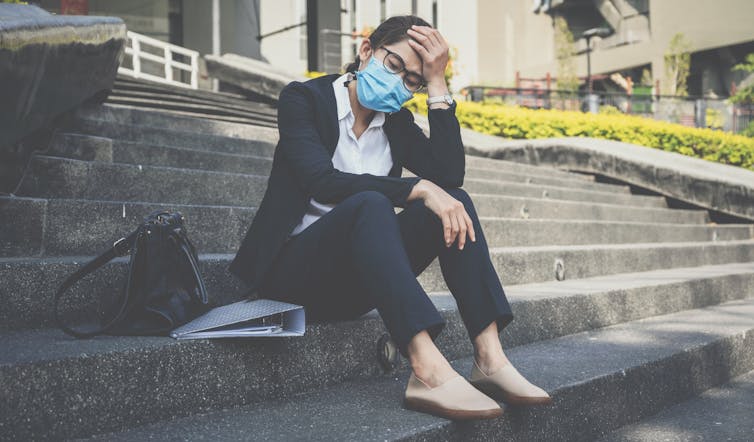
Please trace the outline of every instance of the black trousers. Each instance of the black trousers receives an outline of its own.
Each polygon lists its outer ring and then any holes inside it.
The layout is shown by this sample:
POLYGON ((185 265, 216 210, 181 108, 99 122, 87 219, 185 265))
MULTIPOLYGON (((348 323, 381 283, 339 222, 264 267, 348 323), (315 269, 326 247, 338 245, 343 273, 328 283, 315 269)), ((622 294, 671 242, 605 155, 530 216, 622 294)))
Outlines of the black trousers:
POLYGON ((463 251, 458 249, 457 240, 449 247, 445 246, 441 219, 419 199, 411 201, 396 215, 391 201, 381 193, 374 191, 362 191, 350 196, 284 244, 259 290, 260 296, 305 306, 307 322, 354 319, 376 308, 402 355, 407 358, 407 344, 415 334, 426 329, 434 342, 445 325, 445 321, 417 280, 417 276, 437 257, 447 286, 454 297, 470 339, 474 338, 495 319, 499 332, 513 320, 513 313, 491 261, 487 244, 473 204, 468 194, 461 188, 449 188, 445 191, 463 203, 474 225, 476 243, 467 238, 463 251))

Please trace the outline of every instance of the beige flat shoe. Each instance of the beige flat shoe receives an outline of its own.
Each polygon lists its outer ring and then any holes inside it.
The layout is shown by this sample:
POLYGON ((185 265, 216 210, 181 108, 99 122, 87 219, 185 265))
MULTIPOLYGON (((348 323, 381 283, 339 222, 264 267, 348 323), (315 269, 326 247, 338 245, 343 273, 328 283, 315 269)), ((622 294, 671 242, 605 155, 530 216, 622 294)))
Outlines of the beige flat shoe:
POLYGON ((406 408, 453 420, 489 419, 503 415, 503 410, 498 403, 475 388, 461 375, 456 376, 433 388, 423 382, 412 371, 405 391, 404 404, 406 408))
POLYGON ((472 385, 492 398, 513 405, 546 405, 552 403, 552 399, 547 392, 539 387, 532 384, 521 375, 513 365, 509 363, 489 375, 484 373, 477 364, 475 358, 471 358, 474 360, 472 369, 470 382, 472 385))

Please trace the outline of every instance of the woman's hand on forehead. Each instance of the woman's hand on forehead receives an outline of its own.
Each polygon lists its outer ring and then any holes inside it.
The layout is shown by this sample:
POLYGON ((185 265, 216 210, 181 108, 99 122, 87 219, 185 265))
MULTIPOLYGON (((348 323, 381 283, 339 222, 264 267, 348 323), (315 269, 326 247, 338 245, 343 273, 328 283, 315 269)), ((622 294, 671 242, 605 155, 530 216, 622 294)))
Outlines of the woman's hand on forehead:
POLYGON ((408 39, 409 44, 420 56, 423 63, 422 74, 428 83, 445 83, 445 78, 444 74, 449 58, 449 48, 444 38, 436 29, 426 26, 413 25, 406 33, 412 38, 408 39))

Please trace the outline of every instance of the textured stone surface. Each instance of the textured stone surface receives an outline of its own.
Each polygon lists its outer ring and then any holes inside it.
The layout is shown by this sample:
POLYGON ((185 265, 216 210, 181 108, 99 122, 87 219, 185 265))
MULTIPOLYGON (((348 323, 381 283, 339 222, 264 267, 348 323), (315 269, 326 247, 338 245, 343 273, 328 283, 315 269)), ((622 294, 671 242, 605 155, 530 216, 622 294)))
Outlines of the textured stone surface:
MULTIPOLYGON (((58 435, 73 435, 149 421, 190 411, 286 397, 354 377, 366 380, 380 375, 374 344, 385 328, 374 310, 357 320, 310 324, 304 337, 254 340, 211 340, 175 341, 169 338, 143 337, 101 337, 80 342, 55 330, 7 332, 1 336, 0 377, 17 380, 4 386, 5 403, 16 403, 17 398, 24 398, 19 408, 11 408, 5 414, 12 425, 11 434, 25 434, 34 424, 33 418, 59 422, 59 426, 45 430, 58 435), (56 396, 55 391, 74 391, 87 400, 72 411, 67 404, 70 398, 56 396), (139 409, 123 410, 127 403, 143 403, 139 409), (16 413, 29 415, 27 419, 10 419, 16 413), (45 413, 34 412, 43 402, 45 413)), ((651 272, 644 281, 633 275, 619 275, 561 284, 536 284, 508 288, 516 318, 501 334, 506 348, 534 343, 617 323, 719 303, 749 295, 754 269, 750 263, 737 266, 720 266, 704 269, 705 278, 699 277, 699 268, 651 272)), ((437 343, 449 360, 469 354, 470 346, 451 295, 437 293, 432 299, 448 322, 437 343)))
MULTIPOLYGON (((92 440, 143 440, 149 438, 163 440, 217 440, 221 439, 300 440, 549 440, 577 441, 589 440, 624 423, 633 422, 754 368, 754 355, 747 349, 754 344, 754 300, 745 300, 645 319, 512 348, 508 353, 511 362, 532 382, 547 390, 555 401, 548 407, 513 407, 504 404, 505 412, 501 418, 472 422, 455 422, 402 408, 401 401, 408 375, 407 371, 369 381, 351 382, 284 400, 271 400, 261 404, 183 418, 130 430, 120 434, 108 434, 92 440)), ((453 367, 466 377, 470 371, 472 357, 453 360, 453 367)))
POLYGON ((11 193, 22 178, 25 167, 30 158, 49 133, 49 126, 59 124, 71 109, 90 99, 97 99, 111 87, 125 39, 126 27, 121 18, 111 17, 52 15, 33 5, 0 3, 0 192, 11 193))
POLYGON ((56 116, 77 106, 100 91, 109 89, 113 83, 126 35, 126 26, 122 19, 115 17, 53 15, 34 5, 0 4, 0 79, 0 148, 8 148, 22 137, 48 124, 56 116))
POLYGON ((264 62, 235 54, 226 53, 221 56, 208 54, 203 56, 206 61, 207 71, 209 75, 222 81, 271 99, 277 100, 281 90, 290 82, 296 80, 305 81, 305 79, 280 70, 264 62))
POLYGON ((754 172, 744 169, 651 148, 612 141, 587 138, 565 138, 561 139, 506 141, 493 148, 467 145, 467 151, 495 158, 541 164, 556 165, 562 169, 601 174, 643 187, 668 196, 754 221, 754 172))
MULTIPOLYGON (((80 199, 0 198, 3 209, 0 215, 8 227, 0 233, 0 247, 6 257, 59 256, 83 256, 99 254, 115 240, 130 233, 146 215, 157 209, 180 211, 186 218, 185 225, 192 241, 200 253, 235 253, 254 216, 255 208, 250 206, 229 206, 103 201, 80 199), (29 219, 21 224, 17 219, 29 219)), ((638 221, 562 219, 555 210, 548 210, 553 216, 521 218, 509 204, 502 206, 500 197, 489 198, 472 194, 487 243, 490 247, 510 247, 556 245, 643 243, 654 242, 723 241, 753 239, 752 225, 706 225, 655 223, 638 221), (492 216, 501 211, 513 212, 506 217, 492 216)), ((397 214, 403 209, 395 208, 397 214)))
MULTIPOLYGON (((145 109, 119 105, 104 104, 97 106, 83 106, 76 109, 75 114, 77 118, 84 120, 90 120, 135 126, 168 129, 166 130, 198 132, 202 134, 219 135, 256 141, 274 145, 278 138, 278 130, 269 128, 247 125, 190 116, 181 116, 173 113, 156 110, 145 109)), ((104 129, 109 125, 100 124, 104 129)))
MULTIPOLYGON (((265 188, 277 130, 219 119, 241 119, 230 112, 269 113, 269 105, 237 106, 238 95, 198 91, 187 94, 125 80, 118 82, 125 104, 81 107, 48 156, 38 158, 23 191, 49 197, 0 199, 0 220, 8 223, 0 248, 10 254, 0 258, 0 440, 78 437, 162 421, 152 428, 137 428, 116 438, 136 440, 272 439, 293 440, 589 440, 656 413, 752 366, 754 243, 751 224, 714 224, 705 210, 679 210, 677 202, 658 195, 630 193, 627 184, 596 182, 594 176, 558 170, 559 164, 537 165, 466 155, 466 185, 480 214, 492 261, 513 308, 515 320, 500 333, 503 346, 520 371, 553 393, 558 406, 544 409, 511 409, 498 421, 457 424, 400 408, 408 361, 401 359, 399 372, 384 374, 377 360, 376 340, 386 331, 376 309, 352 320, 308 324, 304 337, 181 341, 158 337, 101 337, 80 341, 61 333, 51 321, 51 299, 57 285, 123 230, 131 231, 140 216, 159 205, 187 213, 189 234, 200 247, 200 266, 213 306, 234 302, 246 291, 226 268, 265 188), (202 413, 238 406, 246 407, 206 416, 202 413), (164 106, 171 111, 146 110, 137 106, 164 106)), ((447 323, 436 344, 465 376, 473 349, 436 259, 418 278, 447 323)), ((62 309, 68 319, 82 319, 101 296, 111 296, 123 286, 127 261, 121 257, 77 285, 62 309)), ((646 175, 646 168, 627 163, 620 173, 646 175)), ((578 162, 592 162, 587 151, 578 152, 578 162)))
POLYGON ((643 442, 656 441, 679 442, 723 441, 750 442, 754 437, 754 374, 754 370, 733 379, 718 387, 710 389, 696 397, 664 410, 637 423, 626 426, 602 438, 597 442, 643 442))
MULTIPOLYGON (((261 201, 268 177, 249 173, 233 173, 137 164, 92 162, 56 157, 37 155, 31 163, 30 172, 25 178, 17 194, 21 196, 68 198, 82 198, 113 201, 144 201, 189 204, 256 205, 261 201)), ((494 193, 499 195, 535 197, 585 202, 621 204, 639 207, 668 207, 662 197, 567 188, 556 186, 507 182, 497 179, 466 178, 462 188, 471 193, 494 193)))
MULTIPOLYGON (((504 288, 511 284, 517 284, 556 281, 556 262, 562 262, 565 281, 607 275, 695 266, 742 263, 754 261, 754 241, 749 241, 687 243, 563 246, 495 248, 491 250, 491 259, 504 288)), ((0 299, 4 300, 4 309, 0 310, 0 327, 27 328, 51 324, 51 299, 57 285, 92 257, 64 257, 60 258, 0 258, 0 299)), ((200 267, 212 300, 220 305, 236 300, 244 290, 238 279, 226 270, 233 254, 200 254, 200 267)), ((72 304, 63 310, 68 311, 121 288, 127 269, 127 261, 119 257, 92 276, 87 277, 69 292, 72 304)), ((447 291, 438 261, 434 260, 417 279, 427 292, 447 291)))

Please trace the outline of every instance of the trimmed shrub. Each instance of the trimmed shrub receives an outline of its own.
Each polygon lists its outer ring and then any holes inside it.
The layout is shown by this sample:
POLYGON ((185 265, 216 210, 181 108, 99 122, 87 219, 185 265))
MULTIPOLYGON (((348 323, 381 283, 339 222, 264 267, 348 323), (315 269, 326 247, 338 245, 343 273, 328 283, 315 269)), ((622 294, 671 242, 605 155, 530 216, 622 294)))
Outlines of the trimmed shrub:
MULTIPOLYGON (((528 139, 562 137, 591 137, 613 140, 645 146, 754 170, 754 139, 740 135, 708 129, 694 128, 632 115, 593 114, 569 111, 549 110, 536 110, 515 106, 469 102, 457 102, 456 116, 462 126, 482 133, 514 139, 528 139)), ((427 114, 426 94, 417 94, 404 105, 414 112, 427 114)))

